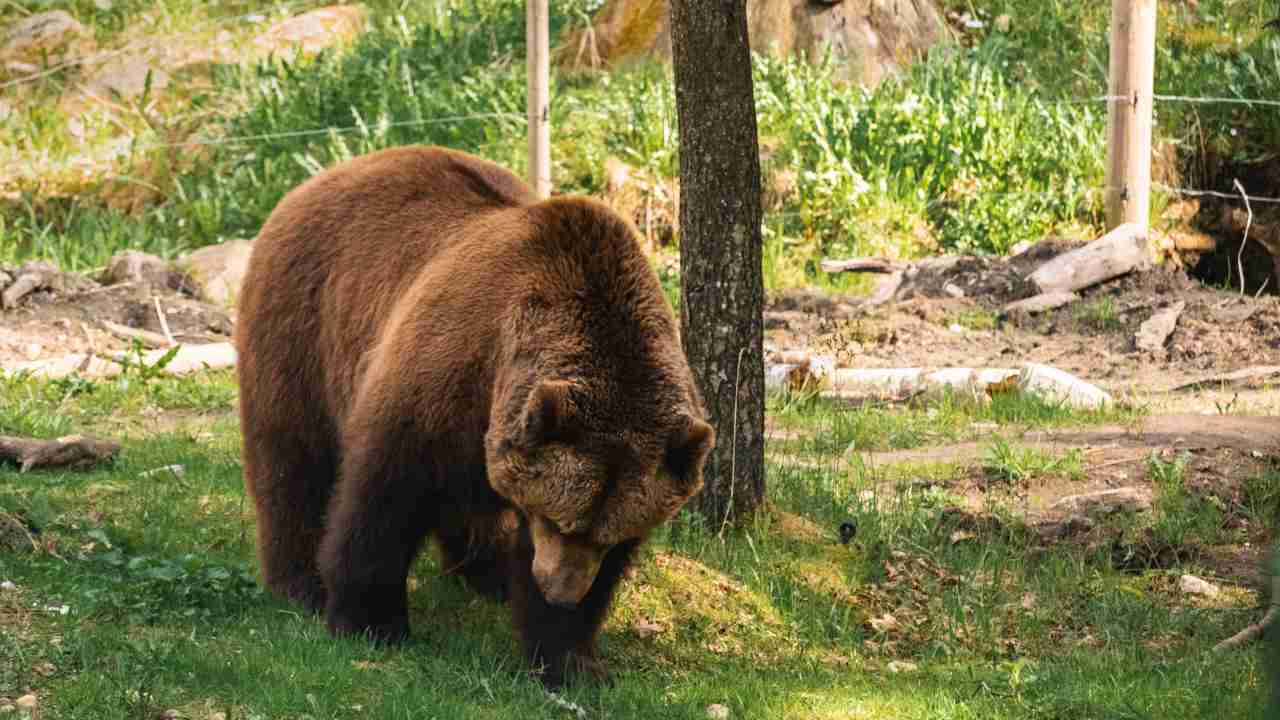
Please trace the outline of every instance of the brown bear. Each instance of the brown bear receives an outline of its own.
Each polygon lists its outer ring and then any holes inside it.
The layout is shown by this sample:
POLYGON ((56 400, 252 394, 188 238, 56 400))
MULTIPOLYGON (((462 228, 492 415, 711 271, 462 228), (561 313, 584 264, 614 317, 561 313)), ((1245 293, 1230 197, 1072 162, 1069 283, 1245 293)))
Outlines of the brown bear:
POLYGON ((441 147, 399 147, 348 160, 307 180, 281 200, 256 239, 240 296, 236 333, 246 488, 256 503, 259 558, 264 581, 272 591, 325 615, 329 631, 396 643, 408 635, 407 573, 428 535, 438 542, 445 572, 461 574, 470 587, 508 602, 522 648, 550 686, 559 685, 570 670, 604 674, 595 654, 595 638, 618 583, 642 540, 701 489, 703 463, 715 440, 678 339, 676 322, 631 225, 601 202, 579 197, 537 198, 523 181, 494 163, 441 147))

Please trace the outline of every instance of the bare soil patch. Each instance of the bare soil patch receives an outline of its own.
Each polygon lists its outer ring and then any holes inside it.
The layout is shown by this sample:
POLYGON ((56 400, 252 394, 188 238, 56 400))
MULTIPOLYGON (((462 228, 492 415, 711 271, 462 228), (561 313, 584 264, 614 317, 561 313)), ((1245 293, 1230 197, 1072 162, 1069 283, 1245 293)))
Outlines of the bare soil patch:
POLYGON ((1020 278, 1062 246, 1050 242, 1009 259, 963 258, 922 268, 899 299, 875 306, 860 298, 823 297, 812 291, 786 291, 772 298, 766 317, 766 342, 776 350, 803 349, 834 356, 840 366, 867 368, 914 367, 1016 367, 1025 362, 1043 363, 1070 372, 1120 397, 1175 403, 1180 410, 1213 411, 1244 393, 1253 404, 1270 404, 1276 397, 1267 393, 1277 378, 1263 377, 1235 382, 1224 398, 1222 382, 1176 392, 1169 391, 1192 382, 1256 366, 1280 365, 1280 297, 1247 295, 1204 286, 1176 268, 1162 267, 1128 275, 1085 290, 1078 301, 1046 313, 1002 313, 1004 305, 1029 294, 1020 278), (1134 339, 1139 327, 1154 314, 1178 302, 1186 303, 1168 339, 1155 351, 1141 350, 1134 339), (1185 401, 1196 394, 1203 398, 1198 404, 1185 401))
POLYGON ((26 296, 16 309, 0 310, 0 364, 51 358, 69 354, 96 351, 100 353, 128 349, 131 343, 107 330, 102 321, 157 333, 164 333, 156 305, 158 297, 170 332, 178 343, 197 344, 228 341, 233 325, 233 317, 227 310, 193 299, 184 289, 158 288, 150 285, 122 283, 105 287, 88 280, 78 292, 60 293, 49 290, 40 290, 26 296))

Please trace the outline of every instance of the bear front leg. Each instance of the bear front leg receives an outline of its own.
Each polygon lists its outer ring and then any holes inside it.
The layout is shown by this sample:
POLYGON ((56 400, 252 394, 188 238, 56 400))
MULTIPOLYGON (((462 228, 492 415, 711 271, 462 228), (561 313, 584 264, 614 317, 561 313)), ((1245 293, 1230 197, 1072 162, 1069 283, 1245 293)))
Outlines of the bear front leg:
POLYGON ((403 433, 392 430, 362 433, 346 443, 340 481, 331 504, 327 529, 320 546, 318 563, 327 591, 326 622, 332 635, 364 635, 379 643, 398 643, 408 636, 407 577, 410 567, 435 519, 434 504, 429 501, 427 468, 412 459, 415 444, 403 433))
POLYGON ((532 575, 533 550, 525 532, 520 547, 508 555, 513 623, 527 659, 536 667, 542 667, 542 684, 552 689, 562 686, 570 675, 588 675, 599 681, 607 681, 609 674, 596 649, 597 634, 605 619, 615 591, 633 557, 638 540, 618 545, 607 553, 590 590, 575 608, 556 607, 546 602, 532 575))

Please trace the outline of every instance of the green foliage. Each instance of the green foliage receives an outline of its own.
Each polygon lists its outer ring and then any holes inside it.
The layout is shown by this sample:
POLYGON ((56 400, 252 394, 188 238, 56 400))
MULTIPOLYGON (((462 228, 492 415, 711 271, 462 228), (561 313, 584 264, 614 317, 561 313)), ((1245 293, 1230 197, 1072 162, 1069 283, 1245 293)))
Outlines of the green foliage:
POLYGON ((1121 323, 1112 296, 1106 295, 1081 303, 1076 303, 1072 310, 1073 318, 1082 328, 1100 333, 1114 331, 1120 327, 1121 323))
MULTIPOLYGON (((710 703, 728 704, 734 717, 843 717, 855 708, 880 717, 935 718, 943 707, 956 717, 1124 716, 1203 717, 1206 704, 1227 717, 1260 718, 1259 657, 1246 651, 1202 660, 1212 643, 1255 618, 1254 607, 1192 611, 1154 590, 1160 574, 1129 575, 1094 565, 1070 543, 1031 550, 1028 536, 1011 517, 995 528, 974 527, 951 509, 961 500, 941 484, 967 477, 963 469, 880 466, 823 437, 835 429, 860 448, 973 436, 974 421, 995 422, 1011 438, 1019 423, 1115 422, 1113 415, 1079 413, 1014 398, 999 407, 946 397, 915 406, 854 409, 816 399, 771 397, 774 421, 796 437, 768 447, 769 510, 748 527, 721 533, 687 512, 655 533, 621 594, 600 640, 616 674, 611 686, 570 686, 559 696, 595 716, 703 718, 710 703), (874 672, 889 661, 915 663, 915 673, 874 672), (835 540, 842 522, 857 524, 851 543, 835 540), (656 623, 663 629, 645 638, 638 630, 656 623)), ((0 577, 17 586, 0 592, 0 693, 11 698, 38 687, 42 714, 62 719, 155 717, 170 709, 195 718, 222 712, 229 718, 385 716, 566 718, 518 662, 505 607, 477 599, 428 552, 415 564, 409 605, 415 633, 407 644, 392 650, 329 638, 322 621, 264 593, 256 581, 252 515, 242 482, 234 418, 207 423, 201 433, 152 431, 128 438, 116 464, 82 471, 25 473, 0 466, 0 513, 21 517, 50 552, 0 553, 0 577), (148 471, 172 465, 185 467, 183 474, 148 471)), ((22 395, 61 413, 77 432, 109 417, 111 427, 164 386, 176 398, 185 396, 182 382, 160 376, 147 382, 7 380, 0 388, 0 409, 22 395)), ((202 373, 190 382, 233 388, 230 373, 202 373)))
POLYGON ((988 476, 998 481, 1017 484, 1038 476, 1061 474, 1075 480, 1082 479, 1083 473, 1082 455, 1078 449, 1072 449, 1058 456, 1032 448, 1019 448, 1000 435, 995 435, 984 457, 983 468, 988 476))
POLYGON ((1205 544, 1215 541, 1222 533, 1223 515, 1221 507, 1210 499, 1192 491, 1186 484, 1186 471, 1191 456, 1184 451, 1168 461, 1153 453, 1147 459, 1146 465, 1148 476, 1156 487, 1156 494, 1153 511, 1152 530, 1156 540, 1173 547, 1181 547, 1191 542, 1205 544))
POLYGON ((1246 479, 1243 486, 1243 504, 1251 521, 1270 528, 1280 528, 1280 466, 1277 466, 1277 461, 1273 459, 1272 466, 1266 472, 1246 479))
POLYGON ((868 228, 867 215, 899 213, 898 226, 908 226, 911 218, 928 218, 939 247, 958 252, 1004 252, 1018 241, 1041 238, 1047 232, 1098 212, 1097 200, 1087 194, 1102 178, 1101 142, 1106 114, 1088 106, 1046 102, 1012 80, 1000 45, 994 43, 972 50, 940 49, 899 79, 887 81, 870 92, 834 85, 829 65, 811 66, 799 61, 758 58, 756 91, 763 134, 780 136, 790 165, 799 169, 798 225, 822 233, 824 254, 862 254, 871 249, 910 253, 911 247, 880 248, 868 228))

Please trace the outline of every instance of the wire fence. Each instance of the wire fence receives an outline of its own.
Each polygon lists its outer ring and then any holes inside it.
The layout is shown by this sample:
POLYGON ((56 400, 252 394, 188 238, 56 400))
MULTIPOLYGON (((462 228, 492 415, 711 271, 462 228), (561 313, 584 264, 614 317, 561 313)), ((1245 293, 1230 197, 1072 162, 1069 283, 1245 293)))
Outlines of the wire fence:
MULTIPOLYGON (((277 132, 215 138, 191 138, 176 142, 150 142, 131 145, 131 151, 138 152, 199 146, 226 146, 250 144, 282 139, 349 134, 400 128, 501 119, 523 122, 527 118, 522 114, 503 112, 491 112, 409 119, 387 120, 343 126, 326 126, 277 132)), ((143 41, 131 42, 114 50, 86 55, 64 61, 38 72, 0 83, 0 90, 41 80, 73 67, 91 63, 98 64, 127 53, 155 47, 171 41, 165 38, 156 37, 143 41)), ((1280 197, 1251 195, 1243 191, 1237 179, 1234 193, 1202 188, 1179 187, 1157 182, 1151 183, 1151 187, 1158 192, 1186 197, 1206 197, 1252 205, 1280 205, 1280 197)), ((265 13, 297 9, 311 9, 325 5, 327 0, 290 0, 256 12, 211 19, 190 29, 191 34, 222 28, 263 17, 265 13)), ((1252 107, 1280 107, 1280 100, 1254 98, 1174 95, 1156 93, 1151 96, 1154 103, 1224 104, 1252 107)), ((1136 103, 1136 97, 1121 95, 1100 95, 1091 97, 1052 99, 1048 102, 1074 104, 1113 103, 1117 102, 1136 103)), ((1063 197, 1060 191, 1012 191, 994 194, 1021 197, 1063 197)), ((1091 187, 1092 192, 1124 192, 1123 187, 1091 187)), ((773 217, 796 215, 800 213, 769 213, 773 217)), ((930 202, 930 206, 946 201, 936 199, 930 202)))

